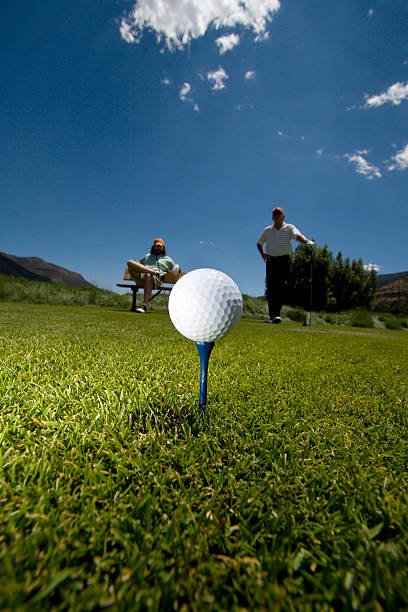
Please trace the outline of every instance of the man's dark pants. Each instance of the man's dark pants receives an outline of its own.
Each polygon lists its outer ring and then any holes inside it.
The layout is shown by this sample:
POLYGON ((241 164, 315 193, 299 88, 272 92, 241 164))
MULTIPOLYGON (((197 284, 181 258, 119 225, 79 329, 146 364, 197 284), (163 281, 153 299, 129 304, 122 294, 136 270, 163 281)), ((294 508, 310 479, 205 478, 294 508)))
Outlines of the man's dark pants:
POLYGON ((290 256, 288 255, 272 257, 266 263, 266 272, 267 298, 270 318, 273 319, 280 316, 281 309, 287 294, 287 288, 290 271, 290 256))

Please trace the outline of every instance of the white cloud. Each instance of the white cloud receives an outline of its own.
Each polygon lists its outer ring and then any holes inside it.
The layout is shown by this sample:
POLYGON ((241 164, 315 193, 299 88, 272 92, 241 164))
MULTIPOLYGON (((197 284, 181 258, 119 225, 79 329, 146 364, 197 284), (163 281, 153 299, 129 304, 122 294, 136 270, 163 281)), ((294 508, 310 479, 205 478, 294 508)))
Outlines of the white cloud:
POLYGON ((408 143, 404 148, 397 152, 397 154, 391 158, 392 163, 387 168, 392 171, 396 169, 401 171, 408 169, 408 143))
POLYGON ((189 94, 191 91, 191 85, 187 82, 185 82, 181 88, 179 94, 180 100, 185 101, 190 101, 189 94))
POLYGON ((377 264, 370 263, 364 265, 364 269, 371 272, 372 271, 379 272, 380 268, 377 264))
POLYGON ((171 83, 171 81, 167 78, 162 79, 162 84, 166 85, 170 85, 171 83))
POLYGON ((389 102, 395 105, 399 105, 403 100, 408 98, 408 83, 404 84, 400 82, 398 82, 393 85, 389 87, 386 91, 380 94, 371 96, 366 95, 366 100, 365 104, 362 108, 370 108, 382 106, 384 104, 389 102))
POLYGON ((179 97, 182 102, 188 102, 192 104, 193 106, 193 110, 197 112, 200 110, 198 105, 194 102, 193 97, 189 94, 191 94, 192 90, 190 83, 186 82, 184 82, 184 83, 180 89, 179 93, 179 97))
POLYGON ((363 157, 370 152, 367 150, 360 150, 362 151, 357 151, 353 154, 345 154, 344 156, 350 163, 354 163, 355 165, 356 172, 364 176, 369 180, 376 178, 381 178, 382 175, 378 167, 371 164, 363 157))
POLYGON ((163 43, 169 50, 180 49, 189 44, 191 40, 204 36, 210 26, 219 29, 225 27, 232 28, 238 26, 254 30, 256 42, 268 36, 267 28, 274 15, 280 8, 280 0, 138 0, 130 11, 121 21, 120 32, 123 39, 129 43, 139 43, 145 30, 150 30, 154 32, 158 43, 163 43))
POLYGON ((369 9, 368 14, 369 17, 372 17, 374 14, 374 9, 370 8, 372 9, 369 9))
POLYGON ((236 34, 227 35, 217 38, 215 41, 216 44, 220 49, 219 53, 222 55, 227 51, 229 51, 239 44, 240 40, 239 36, 236 34))
POLYGON ((213 82, 212 90, 221 90, 225 88, 225 84, 224 81, 229 78, 229 77, 224 68, 220 66, 216 71, 211 72, 207 73, 207 79, 213 82))
POLYGON ((255 71, 254 71, 250 70, 252 71, 247 71, 245 74, 245 80, 250 80, 254 78, 255 78, 256 74, 255 71))
POLYGON ((319 147, 316 152, 320 157, 323 154, 324 150, 324 149, 320 147, 320 149, 319 147))

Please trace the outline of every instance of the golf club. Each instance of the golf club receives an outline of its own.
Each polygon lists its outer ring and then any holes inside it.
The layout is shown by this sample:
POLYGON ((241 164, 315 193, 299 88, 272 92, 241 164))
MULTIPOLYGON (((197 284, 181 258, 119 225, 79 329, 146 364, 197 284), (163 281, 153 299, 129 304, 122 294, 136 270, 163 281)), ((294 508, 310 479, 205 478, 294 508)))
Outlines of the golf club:
POLYGON ((309 245, 311 249, 310 274, 309 281, 310 290, 309 303, 309 319, 304 321, 303 326, 307 326, 310 327, 312 323, 312 302, 313 280, 313 253, 315 244, 314 241, 309 241, 311 242, 307 244, 309 245))

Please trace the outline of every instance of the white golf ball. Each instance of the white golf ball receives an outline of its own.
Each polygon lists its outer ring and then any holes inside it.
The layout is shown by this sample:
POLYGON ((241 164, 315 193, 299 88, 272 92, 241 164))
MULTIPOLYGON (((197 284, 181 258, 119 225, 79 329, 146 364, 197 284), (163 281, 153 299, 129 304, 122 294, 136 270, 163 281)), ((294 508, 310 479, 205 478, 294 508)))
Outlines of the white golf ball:
POLYGON ((209 342, 217 340, 232 330, 237 324, 241 318, 243 306, 242 295, 237 285, 229 276, 218 270, 204 268, 194 270, 183 276, 175 285, 170 294, 168 307, 171 320, 178 331, 187 338, 197 342, 209 342))

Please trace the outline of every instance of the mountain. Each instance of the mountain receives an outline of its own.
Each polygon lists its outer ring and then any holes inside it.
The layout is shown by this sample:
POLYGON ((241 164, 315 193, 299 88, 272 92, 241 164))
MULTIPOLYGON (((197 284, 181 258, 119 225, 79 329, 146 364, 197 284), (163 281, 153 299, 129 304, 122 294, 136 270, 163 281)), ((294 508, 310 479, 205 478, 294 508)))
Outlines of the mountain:
POLYGON ((378 288, 383 287, 381 286, 386 285, 399 279, 408 276, 408 271, 404 271, 406 272, 402 272, 387 274, 383 274, 377 275, 376 279, 377 287, 378 288))
POLYGON ((16 277, 20 277, 24 278, 28 280, 32 280, 43 281, 48 280, 35 273, 32 272, 11 260, 4 254, 0 252, 0 274, 16 277))
POLYGON ((34 280, 59 284, 63 284, 72 287, 91 287, 93 285, 87 281, 79 274, 36 257, 21 257, 4 253, 0 253, 0 274, 34 280))
POLYGON ((384 312, 392 312, 398 314, 408 314, 408 270, 407 272, 385 275, 381 275, 380 283, 377 283, 376 308, 377 309, 384 312))

